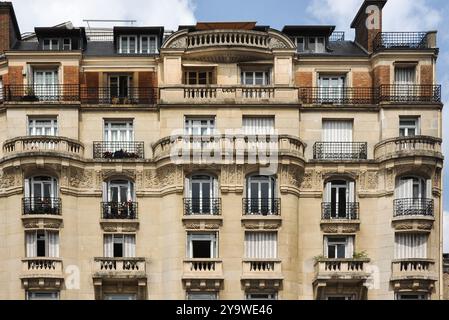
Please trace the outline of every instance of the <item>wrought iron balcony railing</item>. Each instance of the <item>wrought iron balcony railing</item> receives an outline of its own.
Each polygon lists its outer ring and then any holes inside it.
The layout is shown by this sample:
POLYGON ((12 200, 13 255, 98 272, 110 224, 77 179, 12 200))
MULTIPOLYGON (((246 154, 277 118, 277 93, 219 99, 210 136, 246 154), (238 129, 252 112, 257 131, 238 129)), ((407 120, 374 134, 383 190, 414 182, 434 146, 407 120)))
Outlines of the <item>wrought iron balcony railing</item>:
POLYGON ((434 103, 441 102, 441 85, 433 85, 395 84, 390 85, 381 85, 379 89, 379 102, 398 102, 396 103, 425 102, 434 103))
POLYGON ((4 100, 14 102, 61 102, 65 101, 70 102, 76 102, 80 100, 79 84, 56 84, 52 85, 48 84, 44 85, 38 84, 32 84, 30 85, 6 85, 4 89, 4 100))
POLYGON ((144 159, 144 142, 93 142, 93 159, 110 159, 112 160, 117 159, 144 159))
POLYGON ((281 198, 243 198, 243 215, 252 215, 273 216, 277 216, 281 214, 281 198))
POLYGON ((334 31, 329 38, 329 40, 330 42, 345 41, 345 32, 343 31, 334 31))
POLYGON ((127 201, 127 202, 101 202, 102 212, 102 219, 121 219, 125 220, 126 219, 133 220, 138 218, 138 202, 127 201))
POLYGON ((303 87, 299 89, 300 100, 305 104, 339 104, 337 105, 346 104, 373 104, 377 103, 378 89, 371 87, 340 87, 342 88, 334 87, 303 87))
POLYGON ((367 160, 367 142, 318 142, 314 144, 313 152, 315 160, 367 160))
POLYGON ((434 214, 434 199, 418 198, 404 198, 400 199, 394 200, 394 217, 409 216, 428 216, 432 217, 434 214))
POLYGON ((322 202, 322 220, 359 220, 359 202, 348 202, 344 204, 340 204, 333 202, 322 202))
POLYGON ((81 102, 85 104, 106 104, 119 105, 142 104, 157 104, 158 89, 154 87, 131 87, 123 92, 118 92, 117 89, 109 87, 81 87, 81 102))
POLYGON ((184 198, 184 214, 188 216, 189 215, 221 215, 221 198, 184 198))
POLYGON ((375 38, 373 42, 373 50, 377 51, 385 49, 425 49, 429 47, 427 39, 428 32, 383 32, 378 34, 375 38))
POLYGON ((61 199, 59 198, 50 197, 44 198, 27 197, 22 199, 22 207, 24 215, 61 215, 61 199))

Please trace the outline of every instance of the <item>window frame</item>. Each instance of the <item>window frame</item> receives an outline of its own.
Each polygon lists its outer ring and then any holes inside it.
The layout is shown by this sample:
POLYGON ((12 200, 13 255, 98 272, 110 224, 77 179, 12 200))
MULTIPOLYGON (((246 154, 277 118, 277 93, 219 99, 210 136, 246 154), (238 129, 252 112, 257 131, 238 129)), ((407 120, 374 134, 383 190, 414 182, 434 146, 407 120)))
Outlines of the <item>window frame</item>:
POLYGON ((218 232, 199 232, 187 231, 187 240, 186 253, 187 259, 217 259, 219 256, 219 236, 218 232), (194 249, 193 241, 210 241, 210 249, 209 253, 210 257, 208 258, 194 258, 194 249), (211 239, 202 238, 200 236, 209 236, 211 239))
POLYGON ((139 36, 139 47, 140 45, 138 52, 141 54, 157 54, 158 52, 158 37, 155 35, 143 35, 139 36), (146 38, 148 42, 148 51, 146 52, 143 51, 143 39, 146 38), (149 49, 151 49, 150 43, 151 43, 150 39, 154 39, 155 47, 153 52, 149 49))
POLYGON ((351 249, 349 246, 350 243, 349 238, 352 237, 352 244, 354 245, 355 240, 355 236, 344 236, 346 235, 337 236, 325 235, 324 238, 325 245, 324 250, 324 256, 328 259, 349 259, 346 257, 352 258, 352 257, 354 253, 354 249, 352 247, 352 253, 348 251, 351 249), (343 245, 344 247, 344 257, 338 257, 338 247, 336 246, 340 246, 343 245), (329 257, 330 245, 334 246, 334 253, 335 257, 329 257), (328 240, 336 239, 343 239, 344 237, 345 241, 336 241, 334 240, 332 243, 328 240))
POLYGON ((135 137, 134 126, 134 121, 133 119, 129 120, 115 120, 103 119, 103 137, 105 142, 134 142, 135 137), (115 131, 119 132, 124 131, 126 135, 126 140, 124 141, 113 141, 112 138, 112 132, 115 131), (125 128, 121 128, 113 130, 112 124, 113 125, 115 124, 125 124, 125 128))
POLYGON ((44 38, 42 41, 42 50, 45 51, 56 51, 60 50, 60 39, 58 38, 44 38), (45 41, 48 41, 49 43, 48 48, 46 48, 45 41), (56 48, 52 48, 54 47, 53 41, 54 41, 58 42, 55 44, 56 48))
POLYGON ((119 38, 119 54, 138 54, 139 52, 139 36, 135 35, 120 35, 119 38), (129 40, 132 38, 134 38, 135 44, 135 52, 131 52, 130 49, 130 45, 131 41, 129 40), (126 51, 124 50, 123 43, 123 39, 127 38, 127 46, 126 51))
POLYGON ((403 116, 405 117, 400 116, 399 119, 399 137, 412 137, 419 136, 420 134, 420 117, 418 116, 403 116), (415 125, 410 125, 402 124, 400 123, 404 121, 413 121, 415 125), (410 135, 408 131, 412 129, 416 131, 414 135, 410 135), (402 130, 404 130, 404 133, 402 133, 402 130))
POLYGON ((28 136, 37 136, 35 133, 37 129, 44 131, 43 129, 50 129, 51 133, 52 134, 46 135, 43 136, 58 136, 58 117, 38 117, 28 116, 27 128, 28 136), (38 121, 49 121, 50 123, 49 125, 37 126, 36 123, 38 121))
POLYGON ((271 84, 272 72, 272 68, 267 69, 263 70, 263 69, 258 70, 242 68, 241 71, 241 85, 244 86, 270 86, 271 84), (258 73, 262 73, 262 84, 256 84, 257 80, 256 74, 258 73), (248 84, 246 83, 247 75, 248 74, 252 74, 252 84, 248 84))
POLYGON ((273 301, 278 300, 278 292, 246 292, 245 295, 245 300, 252 301, 273 301), (253 295, 258 295, 262 296, 266 295, 268 297, 266 298, 254 298, 250 297, 253 295))
POLYGON ((203 292, 191 291, 187 291, 186 294, 186 300, 191 301, 206 301, 211 300, 209 301, 219 300, 219 293, 215 291, 211 292, 206 292, 208 291, 203 292), (213 299, 190 299, 191 296, 195 296, 193 295, 200 295, 213 297, 213 299))
POLYGON ((60 300, 60 292, 58 291, 31 291, 27 290, 26 293, 26 300, 60 300), (29 297, 32 295, 36 295, 35 294, 51 295, 55 295, 53 299, 33 299, 29 297))
POLYGON ((191 136, 206 136, 213 135, 216 129, 216 116, 206 117, 185 116, 184 119, 184 131, 186 135, 191 136), (195 129, 200 129, 200 134, 194 134, 193 131, 195 129), (195 126, 193 125, 195 121, 200 121, 200 126, 195 126), (202 131, 202 129, 206 129, 206 133, 204 135, 202 131), (208 123, 203 125, 202 121, 208 121, 206 122, 208 123))
POLYGON ((72 41, 72 39, 70 38, 63 38, 62 41, 62 50, 65 51, 69 51, 73 50, 72 41), (68 39, 68 47, 67 49, 66 46, 67 44, 65 43, 68 39))

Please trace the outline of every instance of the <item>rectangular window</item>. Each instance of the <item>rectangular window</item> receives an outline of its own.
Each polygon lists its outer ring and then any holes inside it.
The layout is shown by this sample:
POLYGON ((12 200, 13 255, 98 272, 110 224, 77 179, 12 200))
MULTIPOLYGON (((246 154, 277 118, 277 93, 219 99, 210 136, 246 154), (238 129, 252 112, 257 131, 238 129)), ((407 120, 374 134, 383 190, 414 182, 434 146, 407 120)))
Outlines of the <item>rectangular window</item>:
POLYGON ((0 101, 3 101, 4 100, 3 85, 3 81, 0 77, 0 101))
MULTIPOLYGON (((308 38, 303 38, 303 43, 304 41, 303 48, 303 52, 310 53, 324 53, 325 51, 325 38, 323 37, 306 37, 308 38)), ((297 51, 300 52, 302 51, 297 51)))
POLYGON ((354 236, 340 236, 342 237, 325 236, 324 239, 325 254, 326 258, 333 259, 348 259, 353 258, 354 248, 354 236))
POLYGON ((214 259, 218 257, 218 235, 216 232, 208 233, 195 233, 189 232, 187 236, 187 255, 189 259, 214 259))
POLYGON ((136 294, 105 294, 104 296, 104 300, 124 301, 126 300, 130 301, 131 300, 137 300, 136 294))
POLYGON ((275 133, 275 121, 274 117, 246 117, 244 116, 242 120, 243 126, 243 133, 247 135, 267 135, 275 133))
POLYGON ((205 136, 214 134, 215 124, 215 118, 196 118, 186 117, 185 122, 185 134, 188 135, 201 136, 205 136))
POLYGON ((395 259, 427 259, 427 247, 428 235, 424 234, 406 233, 402 234, 395 234, 395 259))
POLYGON ((416 80, 416 67, 403 66, 398 66, 396 67, 395 68, 395 84, 400 85, 411 85, 415 84, 416 80))
POLYGON ((44 39, 43 42, 43 50, 59 50, 59 39, 44 39))
POLYGON ((245 232, 245 258, 250 259, 277 259, 277 232, 245 232))
POLYGON ((218 300, 218 294, 215 292, 187 292, 187 300, 218 300))
POLYGON ((63 40, 63 50, 66 51, 72 50, 72 43, 70 38, 66 38, 64 39, 63 40))
POLYGON ((187 85, 208 85, 215 84, 215 81, 213 71, 209 70, 189 70, 184 72, 184 83, 187 85))
POLYGON ((262 86, 269 85, 270 83, 270 72, 261 70, 259 71, 242 71, 241 74, 241 84, 244 85, 255 85, 262 86))
POLYGON ((333 301, 343 301, 354 300, 354 299, 353 295, 328 295, 327 297, 326 295, 326 300, 333 301))
POLYGON ((26 239, 26 255, 28 258, 43 257, 48 257, 52 258, 59 257, 59 233, 52 231, 37 230, 35 231, 30 231, 25 233, 26 239))
POLYGON ((119 53, 124 54, 136 54, 137 52, 137 37, 135 36, 121 36, 119 39, 119 53))
POLYGON ((344 103, 345 93, 345 75, 320 75, 318 81, 318 85, 319 89, 318 94, 320 103, 333 103, 340 104, 344 103))
POLYGON ((396 300, 428 300, 429 298, 428 294, 412 293, 397 293, 395 296, 396 300))
POLYGON ((277 293, 247 293, 246 296, 246 300, 277 300, 277 293))
POLYGON ((295 44, 296 44, 297 52, 299 53, 304 52, 305 48, 305 38, 303 37, 295 37, 292 39, 295 44))
POLYGON ((59 292, 45 291, 40 292, 34 291, 27 291, 26 294, 27 300, 59 300, 59 292))
POLYGON ((415 136, 420 134, 419 129, 419 117, 400 117, 399 130, 399 137, 415 136))
POLYGON ((353 120, 323 120, 323 129, 322 142, 352 142, 353 136, 353 120))
MULTIPOLYGON (((132 98, 132 95, 130 94, 130 90, 132 86, 132 82, 133 80, 131 76, 127 75, 113 75, 109 76, 109 98, 113 99, 112 103, 114 103, 114 98, 124 99, 125 98, 132 98)), ((117 100, 120 101, 122 100, 117 100)))
POLYGON ((135 235, 111 234, 108 235, 104 235, 104 256, 107 258, 122 258, 120 257, 129 258, 135 258, 135 252, 136 242, 135 235))
POLYGON ((133 121, 113 121, 105 120, 104 125, 104 141, 109 142, 130 142, 134 141, 133 121))
POLYGON ((31 136, 57 136, 58 132, 57 119, 55 118, 51 119, 37 118, 29 118, 28 123, 28 134, 31 136))
POLYGON ((155 36, 141 36, 140 39, 140 53, 145 54, 153 54, 157 53, 157 37, 155 36))

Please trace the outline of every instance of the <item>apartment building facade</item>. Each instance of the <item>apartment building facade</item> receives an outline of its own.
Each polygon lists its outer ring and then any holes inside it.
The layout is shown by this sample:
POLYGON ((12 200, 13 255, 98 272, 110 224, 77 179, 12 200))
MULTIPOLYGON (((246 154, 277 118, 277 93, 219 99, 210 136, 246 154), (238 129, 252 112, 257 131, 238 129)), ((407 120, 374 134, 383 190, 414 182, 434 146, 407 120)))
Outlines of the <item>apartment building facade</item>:
POLYGON ((0 143, 0 299, 316 299, 320 300, 393 299, 441 299, 443 294, 441 176, 443 164, 441 87, 436 83, 436 63, 438 55, 436 32, 385 32, 382 28, 382 12, 387 0, 365 0, 351 25, 355 30, 355 40, 349 41, 332 26, 285 26, 281 31, 251 22, 198 23, 168 34, 163 27, 115 27, 109 32, 95 32, 67 24, 54 27, 37 27, 34 34, 21 35, 11 2, 0 2, 0 143))

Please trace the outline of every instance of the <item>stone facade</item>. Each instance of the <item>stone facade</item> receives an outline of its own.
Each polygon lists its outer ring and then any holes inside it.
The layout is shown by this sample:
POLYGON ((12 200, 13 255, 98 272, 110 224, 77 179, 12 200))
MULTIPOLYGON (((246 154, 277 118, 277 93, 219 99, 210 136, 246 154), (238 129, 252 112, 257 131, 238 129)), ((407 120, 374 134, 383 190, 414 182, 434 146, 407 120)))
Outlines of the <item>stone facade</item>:
MULTIPOLYGON (((91 50, 7 51, 0 65, 0 75, 6 90, 0 105, 0 237, 0 299, 23 299, 37 294, 56 293, 60 299, 101 299, 113 297, 144 299, 185 299, 199 293, 223 299, 243 299, 257 293, 280 299, 390 299, 414 295, 435 300, 443 298, 442 243, 442 104, 433 73, 437 50, 377 49, 372 46, 375 31, 358 35, 368 47, 369 54, 350 41, 356 57, 337 52, 323 55, 299 52, 289 33, 244 23, 202 24, 167 35, 161 46, 162 30, 135 27, 137 33, 155 35, 157 50, 151 53, 102 55, 94 51, 99 47, 93 34, 84 39, 91 50), (396 64, 414 65, 417 91, 381 92, 380 85, 394 85, 396 64), (278 135, 254 143, 251 133, 239 131, 254 119, 272 123, 278 135), (409 234, 425 237, 425 248, 414 256, 403 257, 394 241, 409 234), (403 205, 398 188, 404 177, 415 177, 423 190, 412 205, 403 205), (327 121, 351 122, 350 140, 328 141, 324 133, 327 121), (214 196, 196 205, 192 183, 195 178, 207 180, 214 196), (194 120, 220 132, 216 135, 204 134, 205 141, 195 141, 195 136, 182 136, 194 120), (275 239, 271 253, 251 255, 251 236, 275 239), (210 258, 198 257, 192 235, 212 237, 210 258), (337 214, 331 186, 344 183, 346 209, 337 214), (269 196, 256 194, 267 207, 250 205, 258 178, 271 187, 269 196), (42 91, 35 81, 43 69, 58 75, 50 90, 42 91), (344 78, 346 91, 320 91, 320 83, 329 78, 344 78), (275 144, 275 159, 266 150, 258 155, 257 161, 250 161, 250 147, 275 144), (415 134, 402 137, 403 119, 419 119, 415 134), (114 201, 112 185, 120 182, 127 191, 125 201, 114 201), (344 238, 345 256, 332 257, 332 241, 344 238), (118 123, 126 128, 127 139, 112 138, 112 126, 118 123), (195 158, 195 151, 214 145, 207 157, 195 158), (44 134, 36 126, 39 119, 51 127, 44 134), (49 186, 49 198, 36 191, 43 186, 49 186), (107 239, 117 239, 112 257, 107 239), (277 162, 272 173, 264 174, 273 159, 277 162), (179 146, 193 154, 181 159, 179 146), (255 85, 240 82, 253 76, 255 85), (230 138, 229 130, 240 133, 230 138)), ((123 30, 116 29, 109 42, 120 41, 123 30)), ((33 42, 45 40, 40 29, 33 42)), ((66 31, 75 44, 74 28, 66 31)), ((365 1, 375 5, 383 8, 383 1, 365 1)), ((359 16, 355 28, 362 28, 359 16)))

